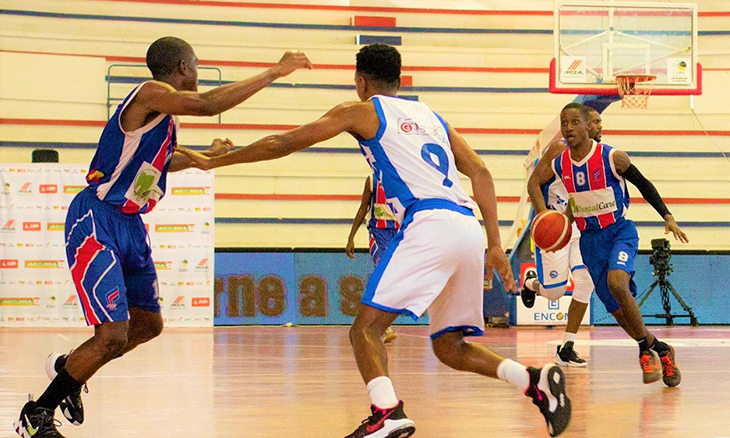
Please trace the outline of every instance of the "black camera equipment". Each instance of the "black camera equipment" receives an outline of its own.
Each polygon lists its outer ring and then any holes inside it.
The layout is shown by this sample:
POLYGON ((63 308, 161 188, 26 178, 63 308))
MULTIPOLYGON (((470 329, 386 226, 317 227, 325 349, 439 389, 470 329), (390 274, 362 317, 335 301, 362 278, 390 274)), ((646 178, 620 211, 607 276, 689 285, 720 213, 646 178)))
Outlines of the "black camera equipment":
POLYGON ((641 293, 637 298, 641 298, 638 304, 640 308, 658 285, 665 314, 641 315, 645 317, 660 318, 666 319, 666 325, 670 326, 674 325, 674 318, 689 317, 691 326, 698 326, 699 323, 692 310, 683 300, 667 278, 673 272, 673 267, 670 262, 671 257, 670 242, 666 239, 654 239, 651 241, 652 251, 649 260, 651 264, 654 268, 653 275, 656 279, 647 290, 641 293), (672 314, 669 298, 670 292, 679 303, 687 314, 672 314))

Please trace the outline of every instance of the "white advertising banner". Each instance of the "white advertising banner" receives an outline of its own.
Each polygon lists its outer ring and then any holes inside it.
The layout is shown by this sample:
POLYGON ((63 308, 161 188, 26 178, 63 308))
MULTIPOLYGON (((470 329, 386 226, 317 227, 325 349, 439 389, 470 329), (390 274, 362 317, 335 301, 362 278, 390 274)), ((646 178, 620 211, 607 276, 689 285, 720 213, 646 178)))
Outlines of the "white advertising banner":
MULTIPOLYGON (((66 212, 73 197, 85 187, 86 165, 30 164, 0 165, 0 326, 46 327, 85 326, 83 313, 68 269, 64 247, 64 228, 66 212)), ((168 174, 166 197, 153 212, 142 216, 147 225, 158 275, 162 313, 167 326, 213 326, 214 234, 214 173, 195 170, 168 174)))

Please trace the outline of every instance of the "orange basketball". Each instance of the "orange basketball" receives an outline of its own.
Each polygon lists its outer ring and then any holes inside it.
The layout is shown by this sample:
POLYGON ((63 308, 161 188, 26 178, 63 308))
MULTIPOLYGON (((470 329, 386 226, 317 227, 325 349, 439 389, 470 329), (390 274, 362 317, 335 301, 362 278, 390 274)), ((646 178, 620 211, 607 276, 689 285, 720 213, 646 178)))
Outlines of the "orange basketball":
POLYGON ((535 217, 532 222, 531 227, 531 236, 536 245, 543 250, 550 252, 559 250, 566 246, 571 239, 572 227, 568 217, 564 214, 554 210, 546 210, 535 217))

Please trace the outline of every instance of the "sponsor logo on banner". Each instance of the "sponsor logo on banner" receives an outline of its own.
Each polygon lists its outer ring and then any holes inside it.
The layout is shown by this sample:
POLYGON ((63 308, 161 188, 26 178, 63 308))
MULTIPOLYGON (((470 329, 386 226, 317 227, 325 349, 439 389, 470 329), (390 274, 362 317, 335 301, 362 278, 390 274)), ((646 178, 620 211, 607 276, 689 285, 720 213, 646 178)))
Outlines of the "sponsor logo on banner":
POLYGON ((154 263, 156 270, 171 270, 172 268, 172 262, 170 261, 156 261, 154 263))
POLYGON ((186 260, 182 260, 180 263, 179 272, 187 272, 188 270, 188 261, 186 260))
POLYGON ((7 181, 4 185, 3 192, 3 194, 10 194, 11 188, 10 182, 9 184, 7 181))
POLYGON ((56 297, 54 296, 50 296, 47 304, 46 307, 51 308, 55 308, 56 306, 56 297))
POLYGON ((49 222, 47 225, 47 230, 50 231, 64 231, 66 225, 62 222, 49 222))
POLYGON ((205 222, 203 225, 203 229, 201 232, 201 234, 209 234, 210 232, 210 224, 209 222, 205 222))
POLYGON ((4 259, 0 260, 0 268, 3 269, 18 269, 19 267, 19 261, 16 259, 4 259))
POLYGON ((159 233, 181 233, 194 232, 194 224, 157 224, 155 227, 155 231, 159 233))
POLYGON ((0 306, 38 306, 40 299, 39 297, 6 297, 4 298, 0 298, 0 306))
POLYGON ((171 195, 205 195, 210 193, 210 187, 171 187, 171 195))
POLYGON ((26 182, 19 188, 17 193, 20 195, 32 195, 33 193, 32 186, 32 182, 26 182))
POLYGON ((62 260, 26 260, 24 265, 26 269, 61 269, 65 267, 65 262, 62 260))
POLYGON ((210 305, 210 299, 207 297, 195 297, 193 298, 192 299, 192 307, 209 307, 210 305))
POLYGON ((15 221, 14 219, 10 219, 5 223, 0 231, 5 232, 15 232, 16 230, 15 225, 15 221))
POLYGON ((23 226, 22 227, 23 231, 37 231, 37 232, 41 231, 41 222, 23 222, 23 226))
POLYGON ((560 81, 564 83, 585 83, 586 79, 586 58, 579 56, 561 56, 560 61, 560 65, 561 69, 560 74, 560 81))
POLYGON ((44 194, 54 194, 58 192, 58 186, 55 184, 41 184, 43 185, 39 185, 39 193, 44 194))
POLYGON ((80 185, 65 185, 63 186, 63 190, 64 194, 76 194, 81 192, 86 186, 80 185))
POLYGON ((195 269, 197 271, 208 271, 209 269, 209 259, 207 258, 202 258, 198 264, 195 269))
POLYGON ((78 299, 77 295, 70 295, 64 303, 63 306, 66 307, 78 307, 78 299))
POLYGON ((185 296, 178 296, 175 300, 170 306, 171 309, 180 309, 185 308, 185 306, 184 302, 185 296))

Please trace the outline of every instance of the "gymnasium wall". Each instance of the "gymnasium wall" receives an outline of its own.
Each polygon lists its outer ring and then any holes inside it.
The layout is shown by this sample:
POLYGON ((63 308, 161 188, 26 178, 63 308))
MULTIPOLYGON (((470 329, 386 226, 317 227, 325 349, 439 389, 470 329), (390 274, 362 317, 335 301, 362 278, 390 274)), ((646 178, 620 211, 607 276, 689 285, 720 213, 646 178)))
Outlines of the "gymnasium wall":
MULTIPOLYGON (((161 35, 177 35, 192 43, 203 66, 212 68, 200 72, 204 91, 215 83, 247 78, 275 62, 286 49, 304 49, 317 69, 293 73, 219 118, 182 118, 181 145, 203 147, 215 137, 229 137, 239 146, 312 120, 342 101, 357 99, 352 84, 357 35, 399 38, 404 61, 404 94, 428 103, 462 133, 483 158, 494 175, 500 202, 499 217, 504 236, 511 225, 524 182, 523 161, 537 134, 573 96, 548 94, 548 68, 553 49, 551 1, 508 1, 448 2, 448 7, 478 9, 469 11, 403 9, 400 2, 357 2, 313 1, 296 5, 174 0, 170 1, 0 0, 0 162, 29 162, 34 147, 58 148, 63 163, 88 163, 111 106, 147 74, 144 68, 128 66, 141 63, 149 43, 161 35), (351 25, 354 17, 380 17, 378 26, 351 25)), ((676 249, 730 249, 730 164, 721 154, 730 151, 730 49, 730 1, 699 1, 700 61, 704 67, 704 95, 693 98, 696 117, 690 110, 690 97, 652 97, 648 111, 624 110, 614 104, 604 114, 604 141, 629 152, 637 166, 656 184, 692 241, 676 249)), ((277 161, 217 170, 216 177, 216 247, 343 247, 368 169, 353 139, 343 135, 311 149, 277 161)), ((661 221, 647 204, 635 201, 629 214, 639 225, 643 248, 648 248, 650 239, 664 235, 661 221)), ((444 2, 419 2, 420 7, 445 8, 444 2)), ((363 229, 356 240, 361 248, 368 243, 363 229)))

